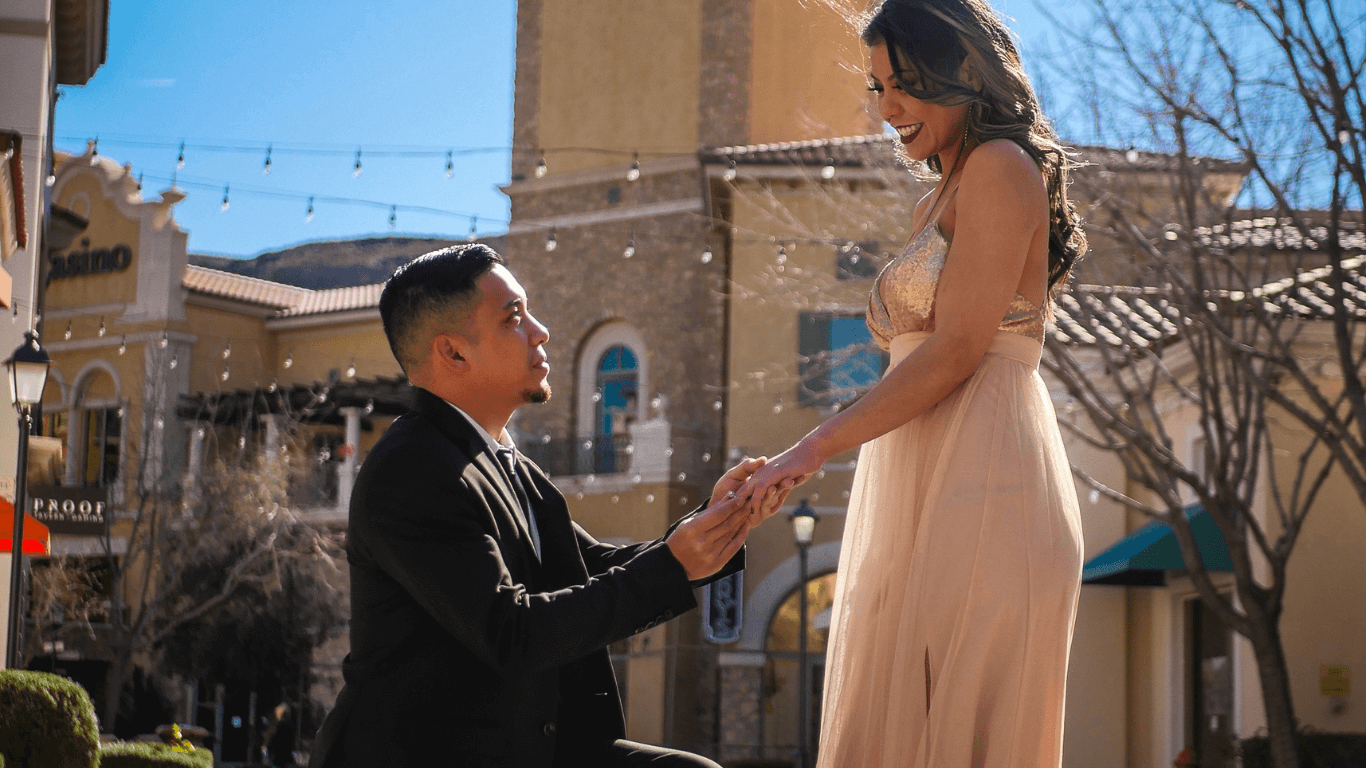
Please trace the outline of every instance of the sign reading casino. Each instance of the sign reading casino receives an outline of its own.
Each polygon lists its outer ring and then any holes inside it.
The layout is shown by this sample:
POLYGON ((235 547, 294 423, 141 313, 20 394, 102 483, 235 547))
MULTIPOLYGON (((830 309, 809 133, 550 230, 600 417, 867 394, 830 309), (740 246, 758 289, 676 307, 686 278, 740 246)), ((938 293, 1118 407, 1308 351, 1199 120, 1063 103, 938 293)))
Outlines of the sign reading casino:
POLYGON ((30 502, 30 514, 55 534, 103 536, 107 529, 107 499, 108 489, 95 487, 88 488, 34 485, 29 488, 30 502))
POLYGON ((134 255, 131 247, 125 244, 119 244, 111 247, 89 248, 90 239, 84 238, 81 242, 81 248, 62 254, 53 254, 48 257, 48 266, 45 284, 50 284, 53 280, 121 271, 126 270, 131 264, 134 255))

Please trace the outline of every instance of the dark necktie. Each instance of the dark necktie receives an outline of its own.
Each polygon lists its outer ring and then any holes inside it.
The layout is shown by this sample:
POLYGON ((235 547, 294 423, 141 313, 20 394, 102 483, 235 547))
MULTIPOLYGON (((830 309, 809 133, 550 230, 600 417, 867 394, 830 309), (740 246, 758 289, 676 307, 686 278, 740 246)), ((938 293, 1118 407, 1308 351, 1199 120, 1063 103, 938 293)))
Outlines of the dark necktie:
POLYGON ((496 451, 497 456, 517 497, 523 515, 528 525, 534 550, 538 559, 541 555, 541 544, 538 527, 526 489, 518 472, 514 449, 504 448, 496 451))

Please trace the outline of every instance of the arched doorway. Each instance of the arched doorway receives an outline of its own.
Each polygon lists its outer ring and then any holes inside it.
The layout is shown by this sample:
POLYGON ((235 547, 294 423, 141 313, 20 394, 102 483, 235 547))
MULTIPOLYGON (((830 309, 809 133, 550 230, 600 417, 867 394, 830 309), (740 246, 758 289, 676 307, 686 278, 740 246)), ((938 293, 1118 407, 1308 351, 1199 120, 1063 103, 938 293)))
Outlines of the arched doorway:
POLYGON ((812 755, 814 759, 820 725, 826 645, 828 638, 836 575, 832 572, 812 577, 805 585, 808 603, 807 636, 807 682, 809 693, 807 711, 799 714, 801 703, 799 694, 801 659, 799 651, 800 613, 800 592, 795 588, 780 604, 770 623, 765 646, 766 658, 762 695, 764 756, 782 758, 796 755, 798 746, 798 717, 805 717, 808 722, 812 755))

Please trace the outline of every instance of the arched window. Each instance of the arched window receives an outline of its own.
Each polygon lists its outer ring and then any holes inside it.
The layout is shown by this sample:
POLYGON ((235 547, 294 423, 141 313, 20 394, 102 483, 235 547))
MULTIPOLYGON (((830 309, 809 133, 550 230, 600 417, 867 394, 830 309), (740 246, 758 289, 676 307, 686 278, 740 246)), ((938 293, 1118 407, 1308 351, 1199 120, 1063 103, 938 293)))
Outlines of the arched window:
POLYGON ((610 347, 599 359, 595 379, 596 405, 595 409, 592 470, 599 473, 624 472, 629 463, 625 448, 630 445, 630 426, 636 419, 638 412, 639 382, 638 362, 634 353, 624 345, 610 347))
POLYGON ((809 724, 807 733, 814 748, 820 729, 826 644, 828 639, 836 578, 835 572, 812 577, 805 585, 808 605, 806 633, 807 637, 806 680, 809 694, 805 702, 806 713, 799 713, 802 704, 799 689, 801 657, 798 652, 800 632, 800 591, 794 588, 780 605, 771 620, 765 646, 767 654, 764 679, 763 700, 765 747, 774 751, 795 751, 798 718, 804 716, 809 724))
POLYGON ((605 352, 597 366, 596 389, 600 396, 597 403, 596 434, 601 435, 624 435, 628 433, 629 425, 634 422, 638 409, 638 374, 636 357, 627 346, 614 346, 605 352))

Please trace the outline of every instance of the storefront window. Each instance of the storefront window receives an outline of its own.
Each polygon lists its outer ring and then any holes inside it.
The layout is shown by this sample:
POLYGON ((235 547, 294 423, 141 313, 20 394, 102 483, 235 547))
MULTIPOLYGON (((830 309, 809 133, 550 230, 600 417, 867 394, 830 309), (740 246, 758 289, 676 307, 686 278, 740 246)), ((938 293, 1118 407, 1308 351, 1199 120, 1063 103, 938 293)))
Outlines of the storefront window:
POLYGON ((122 420, 117 408, 104 408, 85 410, 85 450, 83 480, 85 487, 96 486, 103 487, 112 485, 117 477, 119 465, 122 420))

